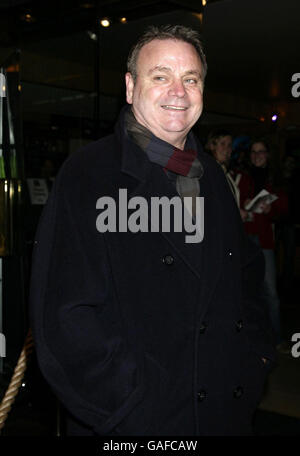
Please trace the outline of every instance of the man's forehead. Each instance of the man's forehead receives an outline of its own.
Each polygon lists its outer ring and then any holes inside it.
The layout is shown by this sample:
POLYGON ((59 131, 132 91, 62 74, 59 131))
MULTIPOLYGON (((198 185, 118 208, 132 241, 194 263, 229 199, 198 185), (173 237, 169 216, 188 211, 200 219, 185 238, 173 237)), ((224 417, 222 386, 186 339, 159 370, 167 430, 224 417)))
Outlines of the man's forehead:
POLYGON ((159 40, 159 39, 155 39, 145 44, 140 50, 137 61, 137 66, 142 65, 144 69, 147 68, 147 72, 152 72, 156 70, 167 71, 172 71, 173 64, 179 61, 184 61, 182 62, 190 67, 185 69, 191 73, 201 73, 202 67, 201 60, 196 50, 193 45, 182 40, 170 39, 159 40), (186 47, 181 53, 179 47, 186 47))
MULTIPOLYGON (((158 72, 167 73, 171 73, 173 70, 173 68, 168 66, 161 65, 157 64, 159 65, 155 65, 148 70, 148 74, 150 75, 153 73, 158 72)), ((187 70, 183 73, 186 75, 201 75, 201 72, 199 68, 192 68, 187 70)))

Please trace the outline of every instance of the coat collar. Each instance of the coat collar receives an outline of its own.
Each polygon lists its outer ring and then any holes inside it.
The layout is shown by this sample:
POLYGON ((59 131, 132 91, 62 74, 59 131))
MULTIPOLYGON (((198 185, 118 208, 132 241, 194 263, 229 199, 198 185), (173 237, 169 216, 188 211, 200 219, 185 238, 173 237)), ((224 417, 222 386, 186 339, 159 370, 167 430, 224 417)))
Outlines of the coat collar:
MULTIPOLYGON (((122 109, 115 127, 115 134, 121 147, 121 171, 141 181, 146 181, 150 168, 154 165, 149 160, 147 156, 134 141, 132 141, 126 131, 124 119, 126 111, 131 108, 126 104, 122 109)), ((202 146, 199 141, 195 138, 197 146, 198 155, 201 165, 203 161, 203 155, 202 146)))
POLYGON ((122 109, 115 127, 115 136, 118 142, 118 148, 121 154, 120 156, 121 162, 121 171, 126 174, 130 175, 139 181, 144 182, 147 180, 149 172, 150 172, 151 164, 147 156, 129 137, 125 128, 125 124, 124 119, 126 111, 131 108, 127 105, 122 108, 122 109))

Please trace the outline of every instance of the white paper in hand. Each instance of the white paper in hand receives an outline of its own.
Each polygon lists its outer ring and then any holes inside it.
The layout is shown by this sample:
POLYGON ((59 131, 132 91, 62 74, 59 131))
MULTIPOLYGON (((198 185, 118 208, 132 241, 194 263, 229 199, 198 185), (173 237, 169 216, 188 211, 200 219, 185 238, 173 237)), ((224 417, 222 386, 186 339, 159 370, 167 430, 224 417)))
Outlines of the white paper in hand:
POLYGON ((270 204, 278 198, 277 196, 268 192, 267 190, 263 189, 245 206, 245 210, 257 213, 262 213, 263 211, 263 205, 266 204, 270 204))

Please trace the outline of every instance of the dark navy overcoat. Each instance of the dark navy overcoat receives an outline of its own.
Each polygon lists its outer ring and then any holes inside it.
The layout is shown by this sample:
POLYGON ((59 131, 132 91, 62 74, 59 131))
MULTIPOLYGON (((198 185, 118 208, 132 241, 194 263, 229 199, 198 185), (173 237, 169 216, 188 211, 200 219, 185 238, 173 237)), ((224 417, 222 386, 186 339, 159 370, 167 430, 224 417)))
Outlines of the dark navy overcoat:
POLYGON ((152 196, 173 198, 178 193, 160 166, 150 163, 145 153, 128 138, 125 132, 122 112, 114 134, 94 142, 71 156, 61 168, 41 218, 36 236, 32 270, 30 306, 30 317, 40 369, 55 393, 78 425, 74 433, 85 435, 250 435, 253 414, 261 398, 267 373, 275 358, 268 318, 258 292, 264 275, 264 266, 261 251, 246 239, 238 210, 221 167, 199 147, 199 156, 204 172, 200 180, 200 193, 204 200, 204 240, 199 243, 186 243, 185 232, 154 232, 98 232, 96 221, 99 211, 95 205, 100 197, 109 196, 118 203, 119 189, 126 189, 129 197, 140 196, 150 203, 152 196))

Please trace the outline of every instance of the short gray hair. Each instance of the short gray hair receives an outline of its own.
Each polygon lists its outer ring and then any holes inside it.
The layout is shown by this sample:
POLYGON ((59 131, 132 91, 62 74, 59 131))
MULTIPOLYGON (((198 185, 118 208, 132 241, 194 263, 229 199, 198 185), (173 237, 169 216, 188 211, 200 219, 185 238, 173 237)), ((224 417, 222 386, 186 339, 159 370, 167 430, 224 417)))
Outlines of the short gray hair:
POLYGON ((200 58, 202 65, 202 76, 203 83, 207 72, 207 65, 206 58, 198 32, 190 28, 180 25, 163 25, 161 26, 151 26, 142 34, 138 40, 132 47, 129 53, 127 61, 127 69, 131 74, 134 81, 136 81, 137 73, 137 62, 139 53, 142 47, 154 40, 164 40, 171 39, 186 42, 192 45, 195 49, 200 58))

